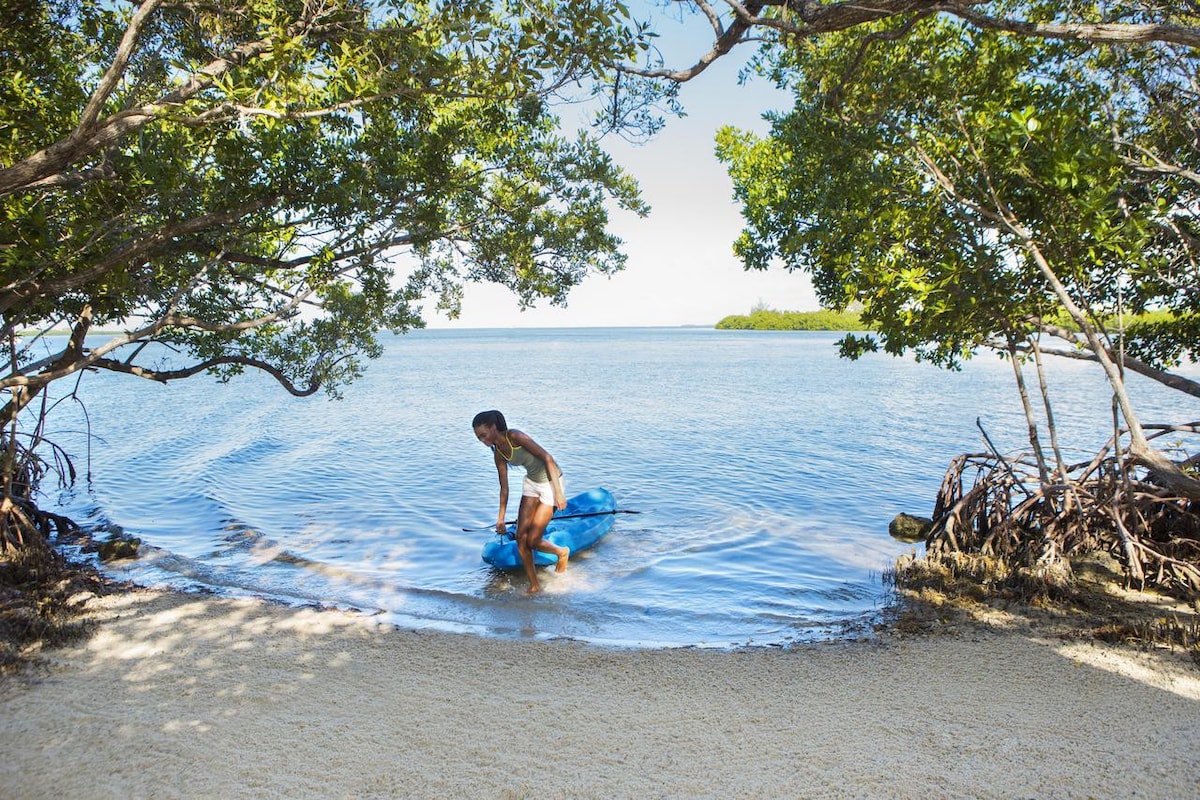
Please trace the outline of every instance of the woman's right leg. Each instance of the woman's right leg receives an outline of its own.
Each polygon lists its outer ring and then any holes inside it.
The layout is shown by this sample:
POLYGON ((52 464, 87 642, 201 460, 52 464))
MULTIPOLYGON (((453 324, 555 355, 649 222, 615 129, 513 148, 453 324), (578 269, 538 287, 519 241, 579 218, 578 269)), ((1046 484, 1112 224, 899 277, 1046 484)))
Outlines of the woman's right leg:
POLYGON ((537 497, 523 496, 519 510, 516 537, 518 552, 530 583, 527 593, 536 593, 541 591, 537 578, 533 550, 536 549, 548 552, 554 552, 560 549, 542 541, 545 529, 553 515, 553 508, 542 503, 537 497), (546 551, 547 546, 552 549, 546 551))

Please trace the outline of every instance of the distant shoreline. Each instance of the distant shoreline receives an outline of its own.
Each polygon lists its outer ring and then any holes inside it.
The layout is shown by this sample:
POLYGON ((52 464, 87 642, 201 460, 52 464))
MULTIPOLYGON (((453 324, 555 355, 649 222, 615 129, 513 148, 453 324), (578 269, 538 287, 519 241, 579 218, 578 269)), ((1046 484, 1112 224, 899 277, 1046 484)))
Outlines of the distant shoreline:
POLYGON ((834 331, 857 332, 867 328, 858 312, 844 312, 824 310, 807 312, 783 311, 761 308, 756 308, 747 315, 732 315, 724 317, 713 327, 723 330, 759 330, 834 331))
MULTIPOLYGON (((705 323, 608 325, 553 325, 460 327, 451 325, 437 325, 411 329, 409 333, 420 331, 483 331, 598 329, 639 329, 643 328, 672 330, 677 329, 700 330, 755 330, 834 331, 857 332, 867 329, 857 314, 825 311, 804 312, 766 311, 743 315, 731 315, 723 318, 715 324, 705 323)), ((22 337, 69 337, 73 332, 68 329, 54 329, 49 331, 29 330, 17 333, 22 337)), ((114 336, 126 334, 126 330, 114 328, 95 328, 88 331, 88 336, 114 336)))

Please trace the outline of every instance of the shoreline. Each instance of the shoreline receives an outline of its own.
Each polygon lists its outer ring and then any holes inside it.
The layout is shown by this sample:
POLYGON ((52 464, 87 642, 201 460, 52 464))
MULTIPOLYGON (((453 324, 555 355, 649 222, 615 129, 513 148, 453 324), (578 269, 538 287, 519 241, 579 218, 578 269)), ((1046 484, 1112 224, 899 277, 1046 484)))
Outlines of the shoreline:
POLYGON ((516 640, 390 627, 355 612, 291 608, 262 601, 137 589, 88 600, 85 613, 100 624, 90 640, 44 652, 31 676, 0 678, 0 785, 21 798, 228 797, 896 797, 1180 797, 1192 794, 1200 776, 1200 670, 1181 654, 1070 640, 998 617, 912 638, 890 635, 876 642, 840 642, 728 651, 696 649, 624 650, 566 641, 516 640))

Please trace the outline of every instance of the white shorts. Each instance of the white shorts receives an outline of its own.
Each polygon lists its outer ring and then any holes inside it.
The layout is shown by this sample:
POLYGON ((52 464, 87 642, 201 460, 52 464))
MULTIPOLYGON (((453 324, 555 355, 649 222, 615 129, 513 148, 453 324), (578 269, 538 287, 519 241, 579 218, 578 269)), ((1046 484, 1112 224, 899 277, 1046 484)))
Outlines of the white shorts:
POLYGON ((548 506, 555 507, 555 498, 553 485, 549 482, 536 482, 527 477, 523 481, 522 492, 522 497, 535 497, 548 506))

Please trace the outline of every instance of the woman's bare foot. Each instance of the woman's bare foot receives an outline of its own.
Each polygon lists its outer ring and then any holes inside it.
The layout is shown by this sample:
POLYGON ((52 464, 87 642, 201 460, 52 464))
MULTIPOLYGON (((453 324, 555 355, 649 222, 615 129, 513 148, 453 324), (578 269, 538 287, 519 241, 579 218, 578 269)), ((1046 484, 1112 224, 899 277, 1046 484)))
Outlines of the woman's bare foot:
POLYGON ((558 554, 558 559, 555 571, 558 573, 562 573, 566 571, 570 553, 570 549, 563 546, 558 554))
POLYGON ((541 591, 539 584, 532 584, 525 592, 526 595, 530 595, 538 593, 541 591))

